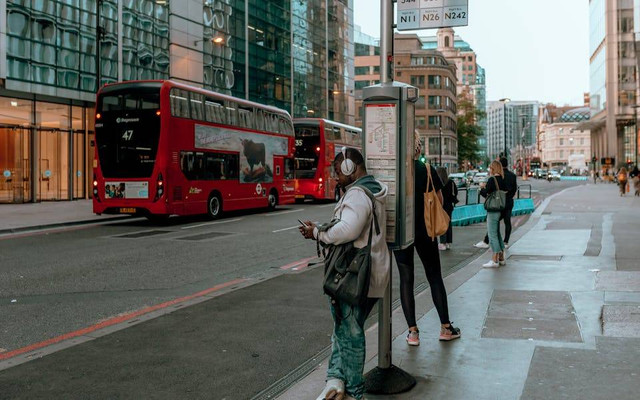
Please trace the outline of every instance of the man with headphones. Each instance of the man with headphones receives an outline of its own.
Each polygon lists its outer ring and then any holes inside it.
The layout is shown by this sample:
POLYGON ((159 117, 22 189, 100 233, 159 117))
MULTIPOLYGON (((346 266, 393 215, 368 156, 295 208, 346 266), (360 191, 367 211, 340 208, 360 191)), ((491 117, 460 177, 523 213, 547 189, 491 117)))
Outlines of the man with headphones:
POLYGON ((364 323, 373 306, 378 299, 384 297, 384 292, 389 281, 390 256, 386 241, 386 209, 385 204, 388 187, 367 173, 364 158, 358 150, 344 147, 334 160, 333 164, 338 185, 347 190, 334 208, 332 224, 327 230, 319 231, 314 222, 308 221, 299 230, 305 238, 319 240, 324 243, 337 245, 353 241, 356 248, 367 247, 373 214, 372 201, 362 188, 363 186, 372 193, 375 201, 375 217, 379 221, 380 233, 372 232, 371 252, 372 266, 367 305, 361 307, 338 303, 331 305, 331 311, 334 318, 334 328, 332 338, 332 352, 327 371, 327 385, 317 400, 343 400, 364 399, 364 384, 365 340, 364 323))

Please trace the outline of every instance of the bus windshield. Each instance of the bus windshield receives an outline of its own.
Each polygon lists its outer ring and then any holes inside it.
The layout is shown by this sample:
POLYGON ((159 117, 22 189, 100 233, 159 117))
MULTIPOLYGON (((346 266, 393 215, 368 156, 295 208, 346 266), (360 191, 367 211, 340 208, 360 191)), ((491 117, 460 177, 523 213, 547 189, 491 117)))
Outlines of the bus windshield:
POLYGON ((133 91, 124 89, 112 91, 102 94, 98 99, 98 103, 96 119, 96 139, 100 164, 104 176, 108 178, 141 178, 150 177, 154 168, 160 133, 160 97, 159 88, 147 87, 141 87, 133 91))
POLYGON ((296 149, 295 162, 296 162, 295 177, 299 179, 311 179, 315 177, 319 159, 320 149, 320 140, 319 127, 315 126, 298 126, 295 127, 296 142, 295 140, 296 149))

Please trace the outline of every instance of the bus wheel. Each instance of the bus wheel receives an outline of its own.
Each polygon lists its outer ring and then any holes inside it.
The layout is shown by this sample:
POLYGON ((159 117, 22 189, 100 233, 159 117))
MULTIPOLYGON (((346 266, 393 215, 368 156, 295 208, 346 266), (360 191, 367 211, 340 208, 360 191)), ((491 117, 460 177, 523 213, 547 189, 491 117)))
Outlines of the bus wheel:
POLYGON ((208 200, 207 213, 211 219, 217 219, 221 216, 222 212, 222 201, 219 194, 211 194, 208 200))
POLYGON ((268 209, 271 210, 275 210, 276 207, 278 203, 278 199, 277 194, 274 189, 271 191, 270 192, 268 198, 268 209))
POLYGON ((340 201, 341 196, 340 189, 338 188, 336 188, 335 191, 334 199, 336 202, 340 201))

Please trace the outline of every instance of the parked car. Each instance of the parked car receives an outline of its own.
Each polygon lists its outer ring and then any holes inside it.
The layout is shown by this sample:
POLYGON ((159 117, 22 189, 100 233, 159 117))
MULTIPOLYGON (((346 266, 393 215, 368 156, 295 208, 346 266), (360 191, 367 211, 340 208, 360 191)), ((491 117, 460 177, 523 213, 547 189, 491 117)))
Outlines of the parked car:
POLYGON ((456 185, 458 188, 462 188, 467 186, 467 181, 466 177, 464 173, 453 173, 449 175, 449 179, 453 180, 456 185))
POLYGON ((488 173, 486 172, 477 172, 473 177, 473 183, 475 184, 486 183, 488 180, 488 173))
POLYGON ((470 170, 465 173, 465 176, 468 184, 471 184, 473 180, 473 177, 480 171, 476 170, 470 170))

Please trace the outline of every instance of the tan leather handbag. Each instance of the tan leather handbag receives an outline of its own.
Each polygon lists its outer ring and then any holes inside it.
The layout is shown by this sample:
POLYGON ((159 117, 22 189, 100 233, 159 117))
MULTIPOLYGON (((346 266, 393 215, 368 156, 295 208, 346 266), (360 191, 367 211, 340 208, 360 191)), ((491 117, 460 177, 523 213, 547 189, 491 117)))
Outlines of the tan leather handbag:
POLYGON ((424 218, 428 236, 433 240, 447 232, 450 222, 450 218, 441 204, 436 192, 431 173, 431 166, 427 164, 426 166, 428 174, 427 175, 427 190, 424 194, 424 218), (432 191, 428 191, 431 184, 432 191))

